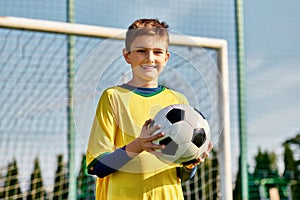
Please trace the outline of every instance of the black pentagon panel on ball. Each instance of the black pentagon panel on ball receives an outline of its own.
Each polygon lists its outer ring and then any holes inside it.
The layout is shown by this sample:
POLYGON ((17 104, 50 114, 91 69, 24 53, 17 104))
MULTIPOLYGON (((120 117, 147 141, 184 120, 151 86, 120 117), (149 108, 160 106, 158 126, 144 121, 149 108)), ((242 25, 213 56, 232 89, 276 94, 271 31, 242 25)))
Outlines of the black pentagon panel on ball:
POLYGON ((159 142, 160 145, 165 145, 165 148, 161 150, 163 154, 174 156, 177 150, 179 145, 173 140, 171 139, 173 138, 167 137, 165 138, 160 141, 159 142))
POLYGON ((198 128, 194 129, 194 130, 192 142, 194 144, 199 148, 200 147, 205 143, 206 139, 206 134, 204 129, 202 128, 198 128))
POLYGON ((166 116, 167 119, 173 124, 177 122, 182 121, 184 119, 185 111, 181 109, 175 108, 174 108, 168 112, 166 116))

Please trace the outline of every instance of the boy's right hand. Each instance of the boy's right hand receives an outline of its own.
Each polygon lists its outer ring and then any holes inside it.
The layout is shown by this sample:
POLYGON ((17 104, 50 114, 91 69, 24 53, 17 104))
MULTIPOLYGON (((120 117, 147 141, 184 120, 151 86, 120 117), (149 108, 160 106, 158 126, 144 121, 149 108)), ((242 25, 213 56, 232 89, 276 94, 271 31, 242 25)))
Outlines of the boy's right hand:
POLYGON ((134 157, 138 154, 144 151, 146 151, 151 153, 155 155, 159 155, 160 153, 154 150, 158 149, 162 149, 166 147, 163 145, 158 145, 153 143, 152 141, 153 141, 164 136, 164 133, 162 132, 152 135, 155 131, 159 130, 162 126, 158 125, 151 127, 149 126, 153 119, 149 119, 144 123, 140 136, 128 144, 127 144, 125 149, 129 157, 134 157))

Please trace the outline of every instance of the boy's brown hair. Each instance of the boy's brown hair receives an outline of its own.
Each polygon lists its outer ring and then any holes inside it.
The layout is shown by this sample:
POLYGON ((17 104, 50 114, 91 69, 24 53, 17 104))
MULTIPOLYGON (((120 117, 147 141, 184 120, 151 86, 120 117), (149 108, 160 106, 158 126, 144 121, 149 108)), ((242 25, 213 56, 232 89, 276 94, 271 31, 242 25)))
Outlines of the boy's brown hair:
POLYGON ((168 29, 169 25, 165 22, 163 21, 161 22, 157 19, 146 19, 142 18, 144 19, 139 19, 135 21, 129 26, 127 31, 126 34, 125 44, 126 50, 130 52, 131 51, 130 47, 132 42, 133 42, 136 37, 146 35, 157 35, 164 40, 165 40, 166 44, 166 48, 168 48, 169 44, 169 36, 168 29))

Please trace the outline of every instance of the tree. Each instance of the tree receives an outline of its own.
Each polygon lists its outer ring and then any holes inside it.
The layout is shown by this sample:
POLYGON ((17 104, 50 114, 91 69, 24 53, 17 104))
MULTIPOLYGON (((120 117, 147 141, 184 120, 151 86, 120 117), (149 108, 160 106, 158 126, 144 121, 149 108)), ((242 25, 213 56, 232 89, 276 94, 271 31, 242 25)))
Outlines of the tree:
POLYGON ((287 143, 285 144, 284 145, 284 163, 285 167, 284 172, 284 178, 285 176, 288 180, 292 180, 296 178, 295 176, 297 173, 297 169, 296 162, 293 156, 293 153, 291 149, 289 144, 287 143))
POLYGON ((276 161, 277 161, 276 154, 273 152, 266 152, 268 151, 263 152, 262 153, 260 147, 258 153, 255 157, 256 164, 255 166, 254 173, 254 177, 263 178, 278 177, 278 169, 276 161))
POLYGON ((63 157, 62 155, 58 155, 57 158, 57 167, 55 175, 54 185, 53 194, 53 200, 60 200, 67 199, 68 195, 68 178, 64 169, 63 157))
POLYGON ((233 189, 233 199, 236 200, 242 200, 242 196, 241 193, 242 195, 241 178, 241 167, 240 163, 241 159, 241 156, 239 156, 239 166, 236 179, 234 191, 233 189))
POLYGON ((295 137, 288 140, 283 143, 284 147, 284 162, 285 166, 284 173, 284 177, 292 183, 291 188, 293 199, 300 199, 300 192, 299 194, 300 188, 300 170, 299 172, 300 161, 296 161, 294 158, 292 148, 291 150, 290 145, 293 145, 300 146, 300 134, 299 134, 295 137))
POLYGON ((18 173, 17 162, 15 159, 13 162, 8 164, 8 168, 5 182, 4 187, 4 195, 5 199, 11 199, 22 200, 22 194, 18 179, 18 173))
POLYGON ((298 133, 295 137, 285 141, 284 144, 288 143, 291 144, 295 144, 300 145, 300 133, 298 133))
POLYGON ((1 173, 0 174, 0 199, 4 199, 4 187, 5 175, 1 173))
POLYGON ((84 154, 82 155, 81 168, 79 174, 77 178, 77 199, 82 200, 95 199, 95 178, 90 175, 87 173, 86 158, 84 154))
POLYGON ((38 199, 45 199, 46 195, 46 193, 43 186, 43 183, 41 171, 39 164, 39 160, 36 158, 34 162, 34 169, 31 175, 31 181, 30 186, 27 197, 27 200, 38 199))
POLYGON ((285 149, 284 156, 285 169, 285 173, 289 173, 290 172, 294 173, 295 179, 298 179, 300 182, 300 170, 299 172, 300 166, 300 160, 298 160, 298 161, 294 159, 293 154, 294 154, 291 148, 291 145, 295 147, 299 146, 293 150, 300 150, 300 134, 298 134, 293 138, 289 139, 284 142, 283 145, 285 149))

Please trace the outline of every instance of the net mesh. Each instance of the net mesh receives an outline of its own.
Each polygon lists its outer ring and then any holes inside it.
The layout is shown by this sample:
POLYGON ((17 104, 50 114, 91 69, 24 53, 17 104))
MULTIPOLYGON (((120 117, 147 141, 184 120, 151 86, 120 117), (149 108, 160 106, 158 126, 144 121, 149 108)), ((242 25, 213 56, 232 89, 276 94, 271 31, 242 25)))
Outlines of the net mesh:
MULTIPOLYGON (((0 198, 12 198, 53 199, 68 198, 68 181, 67 110, 68 96, 67 77, 67 36, 59 34, 7 29, 0 29, 0 56, 6 59, 0 59, 0 87, 1 121, 0 130, 1 134, 0 157, 2 161, 0 165, 0 198)), ((210 122, 212 116, 211 101, 202 105, 197 102, 207 102, 200 99, 208 93, 206 79, 215 80, 216 84, 213 89, 219 90, 218 70, 209 75, 207 70, 216 64, 217 60, 216 50, 177 46, 173 46, 169 49, 173 56, 170 63, 160 81, 165 85, 184 93, 190 100, 192 105, 205 112, 210 122), (206 65, 206 70, 200 73, 191 63, 193 59, 206 65), (206 78, 194 76, 199 80, 188 80, 191 75, 198 73, 206 78), (191 94, 186 92, 190 87, 197 91, 191 94), (181 52, 189 52, 186 56, 181 52), (198 51, 194 54, 190 52, 198 51)), ((112 40, 105 43, 103 39, 76 36, 76 64, 75 71, 80 75, 84 63, 88 70, 84 72, 85 79, 80 79, 81 87, 79 91, 94 87, 90 78, 99 70, 99 66, 95 63, 105 63, 105 58, 113 53, 118 48, 123 45, 123 41, 112 40), (90 59, 88 55, 99 55, 97 50, 105 49, 105 54, 98 60, 99 56, 90 59)), ((209 159, 204 165, 199 167, 195 178, 182 184, 186 199, 216 199, 220 191, 218 173, 218 166, 213 159, 209 159)), ((84 155, 91 121, 80 118, 85 122, 77 124, 78 132, 76 136, 75 161, 77 181, 77 197, 81 199, 94 198, 95 178, 87 175, 84 155)), ((97 83, 94 93, 88 93, 87 96, 93 100, 95 106, 104 88, 126 81, 130 78, 129 67, 120 71, 120 65, 125 65, 120 51, 112 64, 106 67, 97 83)), ((218 118, 219 124, 215 122, 215 126, 222 126, 222 120, 218 118)), ((93 117, 92 113, 89 117, 93 117)))
MULTIPOLYGON (((0 156, 1 160, 0 169, 0 198, 12 198, 25 197, 35 199, 39 199, 38 195, 43 196, 43 198, 64 199, 68 196, 68 173, 67 164, 68 160, 67 137, 67 113, 68 93, 67 80, 68 76, 67 71, 67 38, 65 35, 5 29, 0 29, 1 40, 0 54, 4 59, 0 59, 0 88, 1 119, 0 130, 0 156)), ((85 146, 82 145, 78 139, 76 147, 76 174, 78 177, 79 188, 82 188, 82 181, 87 184, 93 180, 87 176, 86 171, 80 172, 84 163, 80 163, 81 155, 85 150, 85 146), (89 180, 87 183, 85 179, 89 180)), ((98 40, 81 37, 78 42, 80 54, 77 59, 83 58, 98 40), (91 48, 85 48, 86 45, 91 48)), ((92 193, 86 189, 80 189, 88 193, 92 193)))
MULTIPOLYGON (((0 198, 26 199, 67 199, 69 190, 68 175, 68 115, 67 111, 68 99, 68 43, 67 36, 59 34, 2 28, 0 32, 0 56, 5 59, 0 59, 0 105, 1 120, 0 125, 0 157, 3 162, 0 163, 0 198)), ((94 110, 83 119, 75 113, 86 99, 92 100, 94 109, 104 88, 124 82, 130 78, 130 68, 119 68, 125 64, 121 51, 124 42, 119 40, 111 40, 79 36, 75 36, 75 74, 83 74, 80 79, 75 80, 75 90, 76 104, 74 113, 77 127, 75 150, 76 192, 78 199, 93 199, 95 194, 95 177, 87 175, 84 155, 94 110), (106 60, 111 56, 113 60, 106 60), (91 81, 91 77, 96 79, 91 81)), ((171 58, 160 80, 162 84, 185 94, 193 105, 204 113, 211 125, 212 132, 219 133, 223 126, 222 105, 218 104, 222 94, 222 82, 217 65, 220 56, 215 49, 204 49, 200 47, 178 46, 170 46, 171 58), (208 101, 204 100, 205 95, 210 97, 208 101)), ((220 199, 220 184, 218 160, 220 156, 216 153, 198 168, 196 175, 193 179, 182 184, 186 199, 220 199)), ((220 142, 218 136, 212 140, 216 143, 220 142)))

